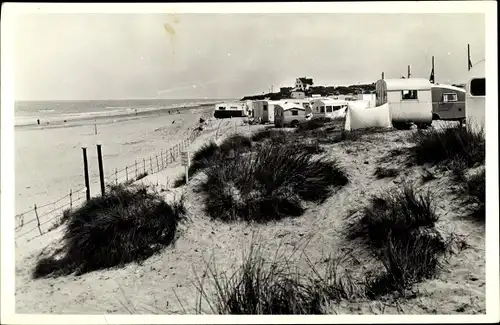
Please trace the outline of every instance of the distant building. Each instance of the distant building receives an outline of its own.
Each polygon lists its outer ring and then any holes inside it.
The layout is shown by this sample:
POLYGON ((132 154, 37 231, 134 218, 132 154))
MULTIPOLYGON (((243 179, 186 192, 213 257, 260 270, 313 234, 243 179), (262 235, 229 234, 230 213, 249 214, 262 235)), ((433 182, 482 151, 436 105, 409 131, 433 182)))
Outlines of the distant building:
POLYGON ((280 89, 280 93, 286 93, 292 91, 292 87, 281 87, 280 89))
POLYGON ((297 99, 301 99, 305 98, 305 92, 301 90, 298 90, 294 89, 291 93, 291 98, 297 99))
POLYGON ((297 78, 296 80, 295 89, 298 90, 306 91, 314 84, 312 78, 301 77, 303 78, 297 78))

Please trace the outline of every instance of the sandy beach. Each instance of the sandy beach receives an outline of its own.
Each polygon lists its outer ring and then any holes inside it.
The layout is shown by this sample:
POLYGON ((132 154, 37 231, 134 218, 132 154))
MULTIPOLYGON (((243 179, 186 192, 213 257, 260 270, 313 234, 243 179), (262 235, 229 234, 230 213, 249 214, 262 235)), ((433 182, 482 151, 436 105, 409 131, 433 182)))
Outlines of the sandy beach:
MULTIPOLYGON (((127 116, 98 119, 96 136, 94 120, 79 120, 57 125, 21 127, 15 129, 15 183, 16 187, 15 206, 16 214, 29 211, 24 218, 25 224, 35 218, 33 208, 35 204, 39 207, 68 195, 71 188, 74 192, 85 187, 82 146, 87 147, 87 151, 91 196, 100 195, 99 174, 96 143, 102 145, 104 175, 112 175, 116 169, 120 170, 129 165, 135 165, 136 159, 141 168, 143 160, 160 154, 188 136, 198 126, 199 118, 211 110, 211 106, 180 110, 178 114, 169 114, 165 111, 137 116, 127 116)), ((69 197, 53 205, 39 208, 39 214, 69 203, 69 197)), ((84 191, 75 194, 73 198, 85 195, 84 191)), ((130 177, 135 176, 135 168, 131 168, 130 177)), ((20 228, 19 233, 25 230, 20 228)))

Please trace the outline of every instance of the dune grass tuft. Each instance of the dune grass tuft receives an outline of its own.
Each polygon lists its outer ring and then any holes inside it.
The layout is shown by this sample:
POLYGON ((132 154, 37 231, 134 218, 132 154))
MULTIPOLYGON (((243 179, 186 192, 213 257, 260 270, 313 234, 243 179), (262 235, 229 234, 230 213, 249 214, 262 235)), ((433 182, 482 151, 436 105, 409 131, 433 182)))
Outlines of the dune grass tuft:
POLYGON ((334 187, 341 187, 348 182, 347 177, 334 161, 326 160, 322 158, 314 159, 313 154, 305 151, 297 151, 295 145, 290 143, 279 145, 272 143, 264 143, 248 155, 241 155, 229 160, 221 161, 206 170, 207 178, 201 189, 206 193, 205 204, 207 213, 213 218, 229 221, 240 220, 263 222, 280 219, 287 216, 299 216, 305 211, 300 200, 320 202, 324 201, 331 193, 334 187))
POLYGON ((203 280, 198 276, 196 285, 199 295, 196 309, 198 313, 202 312, 202 300, 207 303, 211 313, 226 314, 325 314, 324 305, 332 300, 338 302, 345 299, 356 299, 358 288, 351 277, 339 272, 339 264, 333 259, 328 261, 323 274, 310 262, 311 272, 303 272, 292 258, 293 254, 286 256, 278 251, 273 254, 275 258, 266 259, 262 247, 252 244, 250 253, 244 256, 243 260, 234 272, 219 272, 214 264, 207 264, 206 276, 213 284, 213 294, 208 290, 203 280))
POLYGON ((419 165, 429 164, 430 165, 438 165, 448 167, 459 166, 472 167, 478 164, 483 164, 485 160, 485 137, 483 131, 475 131, 469 128, 459 127, 450 127, 452 128, 441 129, 419 130, 412 133, 409 140, 416 144, 412 152, 414 162, 419 165))
POLYGON ((350 238, 364 238, 377 247, 382 247, 386 241, 387 233, 392 232, 395 234, 404 234, 419 227, 433 227, 438 218, 434 206, 432 196, 430 192, 423 193, 416 193, 414 187, 408 184, 403 184, 401 188, 398 188, 386 194, 372 197, 370 204, 364 208, 363 217, 358 221, 352 224, 350 229, 350 238))
POLYGON ((112 186, 104 196, 93 198, 80 207, 71 212, 66 224, 65 232, 63 238, 63 247, 61 257, 51 256, 39 260, 32 275, 36 278, 52 275, 56 276, 74 273, 81 274, 95 270, 123 265, 135 261, 140 262, 174 241, 176 231, 178 224, 183 218, 185 211, 182 199, 178 202, 168 205, 159 194, 148 191, 147 186, 128 186, 119 185, 112 186))
MULTIPOLYGON (((193 154, 191 165, 189 167, 188 172, 191 177, 198 173, 200 171, 210 166, 220 159, 223 159, 234 156, 247 151, 253 146, 250 138, 237 134, 235 134, 227 138, 219 145, 212 141, 204 145, 193 154)), ((175 180, 174 187, 179 187, 185 184, 185 177, 181 176, 175 180)))
POLYGON ((285 143, 289 139, 295 135, 291 132, 286 131, 282 130, 270 129, 264 129, 254 133, 251 138, 252 141, 257 142, 262 142, 268 140, 275 142, 285 143))
POLYGON ((366 244, 374 250, 385 269, 385 273, 371 280, 367 288, 367 294, 373 298, 394 290, 403 292, 417 282, 425 278, 429 278, 436 274, 439 266, 439 259, 447 250, 447 244, 439 233, 435 230, 434 226, 438 219, 434 206, 431 192, 417 193, 410 184, 404 184, 399 188, 384 195, 373 197, 370 204, 364 209, 362 218, 352 224, 348 230, 350 239, 362 238, 366 244))

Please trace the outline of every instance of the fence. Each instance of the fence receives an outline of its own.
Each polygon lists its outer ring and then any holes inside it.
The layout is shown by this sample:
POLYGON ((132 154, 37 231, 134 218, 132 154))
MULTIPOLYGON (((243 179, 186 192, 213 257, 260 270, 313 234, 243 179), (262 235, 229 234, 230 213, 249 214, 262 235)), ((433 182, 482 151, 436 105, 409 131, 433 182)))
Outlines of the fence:
MULTIPOLYGON (((38 206, 34 204, 34 207, 15 216, 16 224, 15 230, 17 239, 33 233, 39 233, 34 238, 41 236, 54 229, 54 224, 62 218, 64 211, 69 209, 70 211, 86 201, 86 195, 87 187, 83 186, 76 190, 70 189, 69 194, 66 195, 53 202, 38 206), (26 217, 33 217, 25 222, 26 217), (28 231, 26 226, 30 226, 28 231)), ((157 173, 171 164, 179 158, 182 151, 186 150, 191 143, 196 139, 200 131, 195 128, 187 138, 153 156, 136 160, 134 164, 127 166, 120 170, 115 170, 103 178, 108 189, 110 185, 137 180, 149 174, 157 173)))

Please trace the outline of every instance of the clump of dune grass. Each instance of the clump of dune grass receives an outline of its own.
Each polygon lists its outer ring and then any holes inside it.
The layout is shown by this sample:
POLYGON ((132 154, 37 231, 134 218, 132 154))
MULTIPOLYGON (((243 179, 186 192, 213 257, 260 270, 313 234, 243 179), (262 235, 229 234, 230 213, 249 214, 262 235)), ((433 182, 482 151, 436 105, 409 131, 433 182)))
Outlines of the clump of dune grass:
POLYGON ((284 143, 293 136, 292 132, 284 131, 285 130, 268 129, 264 129, 254 133, 251 138, 252 141, 257 142, 261 142, 267 140, 284 143))
POLYGON ((252 146, 252 142, 250 138, 239 134, 234 134, 225 139, 219 146, 219 150, 222 155, 226 157, 243 152, 248 151, 252 146))
POLYGON ((316 158, 312 154, 305 151, 297 151, 293 144, 278 145, 273 143, 265 143, 248 155, 241 155, 234 158, 214 165, 206 171, 207 178, 201 187, 205 194, 205 207, 207 214, 213 218, 228 221, 232 221, 240 219, 248 221, 264 222, 281 219, 287 216, 300 216, 304 211, 301 200, 320 203, 330 196, 334 188, 340 188, 348 182, 347 177, 335 161, 326 159, 322 157, 316 158))
MULTIPOLYGON (((201 170, 209 166, 212 160, 217 156, 219 148, 215 142, 211 141, 211 142, 204 144, 201 148, 194 152, 191 159, 191 163, 188 170, 189 175, 193 176, 201 170)), ((184 176, 180 176, 182 177, 177 178, 174 183, 174 187, 178 187, 185 184, 185 180, 184 176)))
POLYGON ((196 285, 199 295, 196 309, 199 314, 202 310, 202 300, 207 303, 211 313, 226 314, 325 314, 324 305, 331 301, 351 300, 357 297, 358 288, 351 277, 339 272, 340 267, 336 260, 331 259, 327 263, 324 273, 320 272, 316 266, 308 260, 312 272, 307 273, 300 269, 292 258, 296 251, 288 256, 277 251, 271 258, 266 259, 261 245, 252 244, 249 252, 234 272, 219 272, 214 264, 207 264, 206 276, 213 284, 213 294, 208 290, 203 280, 198 276, 196 285))
POLYGON ((362 217, 351 225, 348 230, 350 239, 362 238, 367 245, 376 252, 378 258, 384 267, 385 273, 371 280, 366 292, 373 297, 394 290, 403 292, 417 282, 435 275, 440 265, 439 259, 447 250, 447 244, 439 233, 435 230, 434 226, 438 219, 435 209, 432 195, 429 191, 417 193, 412 185, 403 183, 402 187, 383 195, 374 196, 368 206, 364 209, 362 217))
POLYGON ((115 185, 104 196, 92 198, 79 208, 74 210, 70 213, 62 240, 64 246, 57 254, 39 260, 33 272, 33 277, 38 278, 51 275, 58 276, 74 273, 78 275, 95 270, 119 266, 135 261, 140 262, 174 241, 178 223, 183 220, 185 212, 182 200, 172 204, 167 204, 158 193, 148 191, 148 187, 141 185, 131 186, 115 185))
POLYGON ((377 167, 374 173, 374 177, 375 175, 377 179, 379 179, 393 177, 395 177, 399 175, 400 170, 396 168, 389 168, 381 167, 377 167))
POLYGON ((396 291, 403 294, 415 284, 425 279, 429 279, 435 277, 441 265, 440 259, 448 249, 447 244, 438 232, 431 228, 418 228, 408 232, 404 236, 400 234, 395 234, 392 230, 387 236, 386 241, 379 253, 378 257, 384 268, 385 272, 367 283, 366 291, 368 298, 374 298, 392 291, 396 291))
POLYGON ((403 235, 409 231, 422 227, 433 227, 438 218, 435 211, 434 202, 431 192, 417 193, 414 187, 404 182, 401 187, 387 193, 373 196, 369 205, 363 209, 363 217, 351 225, 350 230, 350 238, 363 238, 368 239, 370 244, 381 248, 386 241, 387 234, 390 232, 403 235))
POLYGON ((252 246, 250 253, 244 258, 241 264, 234 273, 224 272, 218 272, 214 266, 208 266, 208 276, 214 282, 215 295, 211 296, 205 289, 203 284, 199 279, 197 286, 200 296, 198 311, 200 311, 202 297, 208 303, 212 313, 224 314, 322 314, 320 306, 311 294, 308 287, 304 283, 304 278, 293 265, 289 259, 282 257, 278 257, 268 262, 263 256, 262 250, 252 246))
POLYGON ((411 134, 410 140, 416 144, 412 150, 413 159, 416 164, 422 165, 426 164, 433 165, 438 165, 447 167, 451 167, 455 164, 467 167, 472 167, 478 164, 483 164, 485 160, 485 139, 483 130, 477 131, 467 127, 452 127, 443 129, 419 130, 411 134))
MULTIPOLYGON (((219 146, 214 141, 205 144, 193 154, 192 161, 189 167, 188 172, 191 177, 198 173, 200 171, 210 166, 220 159, 227 159, 244 152, 248 151, 252 146, 251 140, 247 137, 237 134, 227 137, 219 146)), ((185 176, 181 176, 175 180, 174 187, 178 187, 185 184, 185 176)))
POLYGON ((318 138, 292 132, 280 130, 266 129, 255 133, 252 137, 252 141, 256 142, 260 144, 265 143, 283 144, 292 145, 296 148, 297 151, 303 151, 314 154, 319 154, 325 151, 320 145, 318 138))

